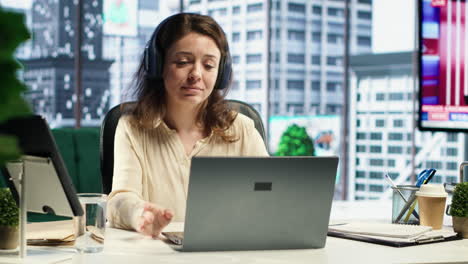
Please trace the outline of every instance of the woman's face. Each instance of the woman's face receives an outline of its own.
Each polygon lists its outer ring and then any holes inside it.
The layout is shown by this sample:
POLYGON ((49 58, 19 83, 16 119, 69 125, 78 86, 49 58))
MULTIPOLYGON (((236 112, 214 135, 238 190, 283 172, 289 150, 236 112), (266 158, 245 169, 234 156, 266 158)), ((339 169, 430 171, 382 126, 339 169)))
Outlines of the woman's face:
POLYGON ((190 33, 185 36, 173 44, 168 50, 166 54, 163 71, 163 76, 168 104, 185 104, 198 105, 206 100, 212 92, 216 82, 221 54, 216 44, 210 37, 196 33, 190 33))

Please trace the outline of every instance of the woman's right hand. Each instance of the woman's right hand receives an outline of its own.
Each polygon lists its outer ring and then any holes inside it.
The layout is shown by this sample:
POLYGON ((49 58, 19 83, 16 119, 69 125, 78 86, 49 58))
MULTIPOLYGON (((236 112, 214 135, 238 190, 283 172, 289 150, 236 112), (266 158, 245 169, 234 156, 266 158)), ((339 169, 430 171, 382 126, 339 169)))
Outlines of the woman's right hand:
POLYGON ((163 228, 169 224, 173 217, 173 213, 171 210, 162 208, 152 203, 146 202, 144 205, 143 212, 139 218, 137 222, 137 229, 136 231, 145 235, 150 236, 153 238, 157 238, 161 232, 163 228))

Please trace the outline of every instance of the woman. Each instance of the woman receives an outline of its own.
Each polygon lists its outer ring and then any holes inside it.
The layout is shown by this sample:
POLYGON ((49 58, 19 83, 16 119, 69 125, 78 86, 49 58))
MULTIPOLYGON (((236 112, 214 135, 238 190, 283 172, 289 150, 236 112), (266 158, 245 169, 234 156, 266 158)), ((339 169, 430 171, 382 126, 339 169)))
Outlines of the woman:
POLYGON ((196 156, 268 156, 263 140, 255 128, 253 121, 245 116, 230 111, 224 99, 231 76, 231 64, 227 40, 220 26, 211 18, 203 15, 182 13, 170 17, 161 23, 155 31, 148 45, 136 76, 137 106, 133 109, 124 109, 128 113, 120 119, 116 130, 113 184, 108 203, 108 218, 112 226, 128 229, 133 229, 146 235, 157 237, 161 231, 171 220, 184 221, 188 186, 188 181, 191 157, 196 156))

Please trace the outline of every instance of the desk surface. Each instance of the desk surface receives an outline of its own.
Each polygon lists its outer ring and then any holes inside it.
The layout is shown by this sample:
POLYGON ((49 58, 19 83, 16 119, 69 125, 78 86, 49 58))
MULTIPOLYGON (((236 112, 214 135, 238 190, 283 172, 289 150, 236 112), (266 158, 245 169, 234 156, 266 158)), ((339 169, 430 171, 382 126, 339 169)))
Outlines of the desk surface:
MULTIPOLYGON (((29 250, 35 256, 26 258, 26 263, 110 263, 114 264, 125 263, 230 263, 468 263, 468 239, 448 242, 402 248, 396 248, 343 239, 328 237, 325 249, 257 251, 216 252, 182 253, 174 250, 167 244, 160 240, 154 240, 129 231, 109 228, 106 231, 106 239, 104 252, 96 254, 86 254, 82 255, 70 253, 72 249, 46 249, 34 248, 29 250)), ((382 202, 362 203, 335 202, 331 218, 335 220, 344 219, 357 219, 360 211, 366 212, 372 209, 381 220, 387 215, 378 214, 380 210, 384 211, 386 206, 382 206, 382 202)), ((166 231, 176 231, 182 229, 182 223, 172 223, 166 231)), ((0 263, 4 260, 0 258, 0 263)))

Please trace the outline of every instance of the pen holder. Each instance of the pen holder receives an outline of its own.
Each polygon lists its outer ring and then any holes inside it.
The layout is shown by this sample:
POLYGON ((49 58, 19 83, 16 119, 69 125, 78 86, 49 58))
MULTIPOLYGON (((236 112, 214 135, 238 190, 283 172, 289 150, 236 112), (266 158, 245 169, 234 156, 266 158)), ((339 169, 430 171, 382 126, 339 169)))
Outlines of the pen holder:
POLYGON ((411 185, 400 185, 391 188, 393 189, 392 198, 392 223, 405 224, 412 224, 419 225, 419 210, 415 194, 419 189, 418 187, 411 185))

